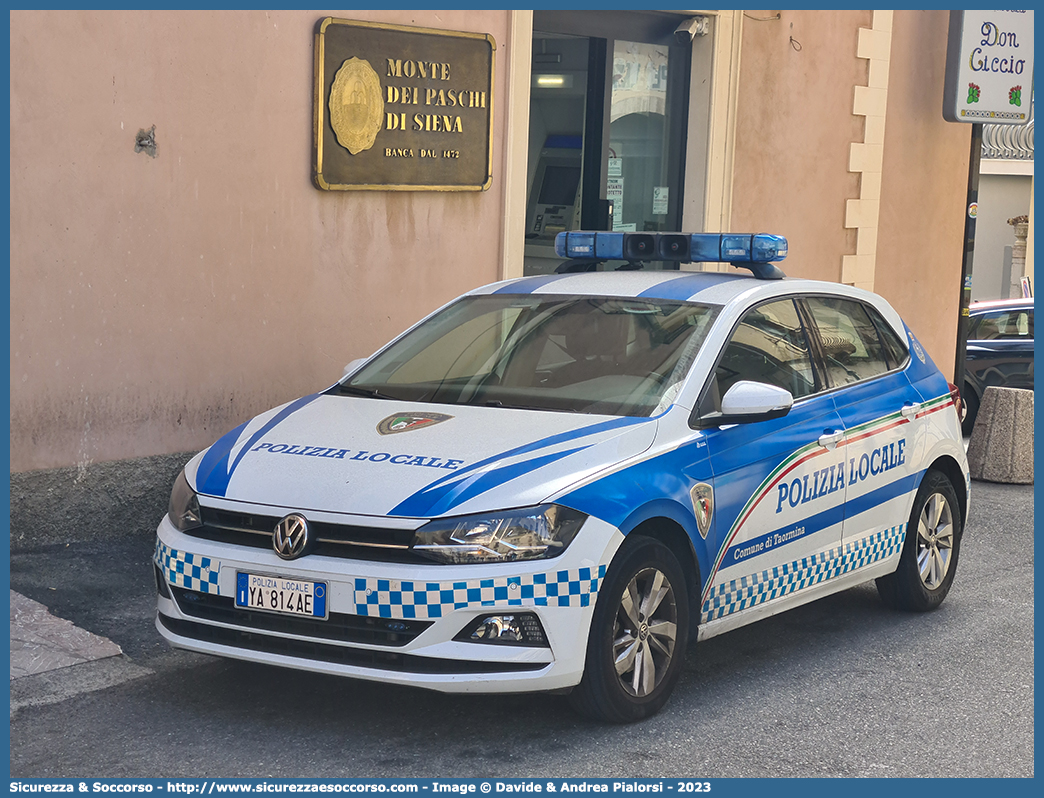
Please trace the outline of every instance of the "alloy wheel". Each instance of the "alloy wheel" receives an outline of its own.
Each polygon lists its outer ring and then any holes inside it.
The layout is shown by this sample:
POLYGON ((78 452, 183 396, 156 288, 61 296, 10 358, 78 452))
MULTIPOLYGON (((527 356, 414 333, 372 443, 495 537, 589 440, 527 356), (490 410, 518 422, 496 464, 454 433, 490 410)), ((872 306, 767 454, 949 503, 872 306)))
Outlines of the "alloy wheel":
POLYGON ((666 674, 674 654, 677 631, 677 608, 674 590, 664 573, 651 567, 640 571, 631 579, 623 593, 617 613, 613 637, 613 655, 616 672, 624 691, 635 697, 645 697, 654 691, 666 674))
POLYGON ((917 536, 917 561, 919 574, 922 582, 927 589, 934 590, 942 584, 950 567, 953 544, 954 529, 952 511, 946 498, 939 493, 933 493, 926 502, 919 517, 917 536))

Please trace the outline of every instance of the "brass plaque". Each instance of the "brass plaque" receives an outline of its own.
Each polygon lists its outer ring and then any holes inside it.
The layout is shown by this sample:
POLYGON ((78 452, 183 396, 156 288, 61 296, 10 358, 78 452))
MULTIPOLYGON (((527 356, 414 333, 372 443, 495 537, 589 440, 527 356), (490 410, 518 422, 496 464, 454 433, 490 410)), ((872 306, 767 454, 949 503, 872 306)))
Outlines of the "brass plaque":
POLYGON ((315 136, 314 184, 321 190, 486 190, 491 185, 493 92, 495 41, 490 35, 325 18, 316 27, 314 120, 315 136))

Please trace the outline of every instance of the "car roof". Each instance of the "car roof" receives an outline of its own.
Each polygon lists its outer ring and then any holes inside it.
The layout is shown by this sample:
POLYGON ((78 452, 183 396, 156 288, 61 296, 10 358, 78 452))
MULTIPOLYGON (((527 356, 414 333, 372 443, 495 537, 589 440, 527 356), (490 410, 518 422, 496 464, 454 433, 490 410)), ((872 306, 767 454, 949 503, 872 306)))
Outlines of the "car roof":
POLYGON ((760 279, 745 271, 718 272, 644 271, 640 270, 554 274, 512 279, 477 288, 466 295, 546 295, 628 297, 655 300, 692 302, 720 306, 732 306, 735 313, 760 302, 788 296, 815 295, 839 296, 868 303, 879 311, 898 335, 905 338, 905 324, 899 315, 882 296, 847 284, 798 278, 760 279))
POLYGON ((1029 308, 1033 307, 1034 302, 1032 297, 1021 297, 1023 298, 991 300, 972 302, 969 307, 969 312, 979 312, 994 309, 1002 309, 1029 308))
POLYGON ((745 295, 753 301, 765 297, 787 294, 816 293, 838 294, 858 299, 880 301, 880 297, 844 284, 795 278, 785 278, 781 280, 762 280, 747 273, 713 272, 670 271, 618 271, 554 274, 512 279, 476 289, 469 294, 538 294, 626 297, 723 305, 745 295))

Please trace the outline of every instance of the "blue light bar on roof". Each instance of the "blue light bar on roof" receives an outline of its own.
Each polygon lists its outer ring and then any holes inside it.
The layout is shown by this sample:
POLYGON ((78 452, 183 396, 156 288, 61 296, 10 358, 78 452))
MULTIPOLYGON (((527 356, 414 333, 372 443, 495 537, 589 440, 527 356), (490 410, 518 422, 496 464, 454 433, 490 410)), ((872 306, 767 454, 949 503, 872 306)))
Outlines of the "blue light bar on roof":
POLYGON ((559 233, 555 240, 555 252, 559 257, 573 259, 665 260, 682 262, 767 263, 781 261, 787 256, 788 246, 785 237, 769 234, 641 233, 576 231, 559 233))

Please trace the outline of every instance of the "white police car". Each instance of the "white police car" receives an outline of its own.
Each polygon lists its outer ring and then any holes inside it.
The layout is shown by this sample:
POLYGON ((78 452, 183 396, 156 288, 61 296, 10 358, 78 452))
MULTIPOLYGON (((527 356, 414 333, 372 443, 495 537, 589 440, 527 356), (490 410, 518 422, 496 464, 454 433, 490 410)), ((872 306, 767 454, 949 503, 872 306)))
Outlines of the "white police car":
POLYGON ((943 600, 954 578, 970 486, 953 389, 891 307, 881 297, 843 285, 778 277, 787 242, 776 236, 567 233, 555 245, 570 262, 556 274, 501 282, 472 291, 432 314, 364 362, 350 365, 340 383, 247 421, 191 460, 176 482, 155 548, 159 632, 174 646, 247 660, 447 691, 506 692, 569 689, 579 711, 615 722, 644 718, 662 707, 678 678, 687 645, 874 578, 886 603, 905 610, 931 610, 943 600), (591 271, 600 260, 649 258, 742 263, 757 275, 667 271, 591 271))

